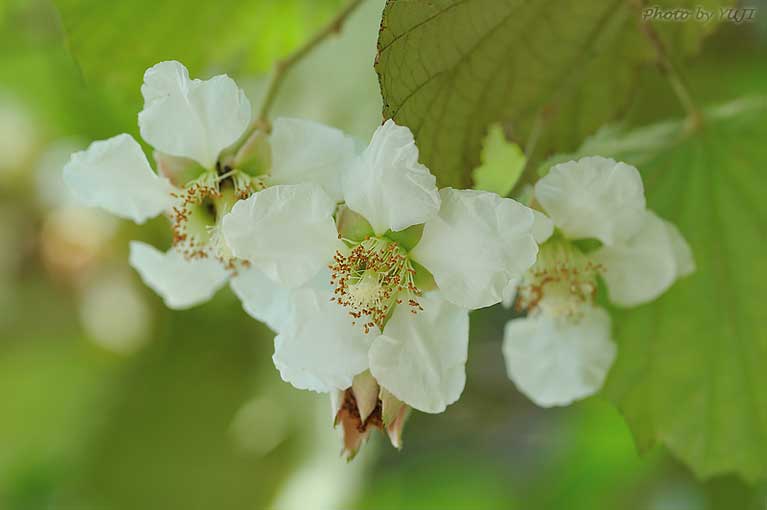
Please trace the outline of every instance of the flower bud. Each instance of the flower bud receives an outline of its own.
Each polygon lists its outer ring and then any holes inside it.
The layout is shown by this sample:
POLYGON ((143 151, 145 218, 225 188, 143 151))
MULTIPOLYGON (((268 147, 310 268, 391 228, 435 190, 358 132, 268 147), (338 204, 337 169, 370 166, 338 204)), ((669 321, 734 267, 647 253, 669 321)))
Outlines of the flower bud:
POLYGON ((355 398, 361 421, 364 422, 371 414, 375 409, 378 404, 379 385, 368 370, 354 377, 352 384, 352 392, 355 398))
POLYGON ((334 426, 341 425, 343 444, 342 454, 349 462, 355 457, 359 450, 369 437, 370 432, 374 429, 385 431, 392 445, 399 450, 402 446, 402 431, 407 417, 411 408, 392 395, 389 391, 379 385, 368 370, 353 379, 352 387, 331 395, 331 404, 334 415, 334 426))
POLYGON ((411 408, 402 402, 384 388, 381 388, 380 398, 382 403, 382 420, 388 436, 392 445, 399 450, 402 448, 402 433, 404 425, 411 408))

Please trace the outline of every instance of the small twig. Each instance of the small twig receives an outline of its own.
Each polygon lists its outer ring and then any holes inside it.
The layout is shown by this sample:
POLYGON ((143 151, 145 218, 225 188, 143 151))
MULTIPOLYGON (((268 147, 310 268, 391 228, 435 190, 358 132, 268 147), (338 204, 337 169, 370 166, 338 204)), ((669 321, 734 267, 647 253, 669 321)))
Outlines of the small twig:
POLYGON ((258 138, 259 132, 271 130, 268 118, 269 113, 275 101, 280 88, 291 68, 299 62, 324 40, 331 35, 338 33, 347 19, 364 0, 350 0, 348 4, 324 27, 311 38, 289 55, 275 63, 273 72, 257 117, 248 130, 248 135, 243 143, 237 150, 232 160, 232 164, 236 167, 246 158, 249 151, 258 138))
POLYGON ((346 20, 362 2, 364 0, 350 0, 348 4, 322 29, 291 54, 285 58, 277 62, 270 82, 264 97, 256 122, 268 122, 268 114, 276 98, 279 89, 286 76, 291 68, 308 54, 325 39, 330 35, 338 33, 346 20))
POLYGON ((240 165, 247 159, 249 154, 253 147, 257 143, 259 132, 268 131, 269 127, 268 123, 265 123, 258 119, 253 122, 249 129, 249 135, 237 150, 231 162, 232 167, 236 168, 240 165))
POLYGON ((644 5, 643 0, 633 0, 632 3, 637 10, 640 16, 639 23, 641 29, 655 50, 658 65, 662 73, 668 80, 674 92, 688 116, 691 129, 695 129, 701 125, 703 121, 703 117, 696 105, 679 71, 669 58, 668 53, 664 44, 651 22, 642 22, 641 17, 644 5))

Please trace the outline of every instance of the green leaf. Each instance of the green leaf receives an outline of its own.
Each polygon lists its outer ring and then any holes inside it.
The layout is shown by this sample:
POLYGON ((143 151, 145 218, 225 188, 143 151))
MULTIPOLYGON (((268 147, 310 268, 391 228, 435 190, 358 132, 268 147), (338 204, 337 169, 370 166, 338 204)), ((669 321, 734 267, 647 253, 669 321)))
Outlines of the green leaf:
POLYGON ((524 153, 518 145, 507 140, 500 124, 495 124, 490 127, 482 146, 481 159, 482 164, 473 171, 474 189, 493 192, 503 196, 508 195, 521 174, 525 165, 526 159, 524 153))
POLYGON ((613 131, 612 141, 603 133, 586 143, 577 156, 600 154, 637 164, 643 176, 650 208, 677 225, 692 247, 697 267, 696 273, 678 282, 656 302, 626 311, 614 310, 614 330, 619 346, 619 356, 604 390, 623 412, 642 451, 661 441, 699 476, 705 478, 734 471, 748 480, 767 477, 767 359, 767 315, 763 312, 767 296, 767 268, 763 251, 767 245, 767 202, 762 194, 767 187, 767 147, 758 141, 767 139, 767 98, 738 101, 708 112, 704 126, 691 132, 683 122, 671 122, 627 133, 613 131))
MULTIPOLYGON (((427 2, 389 0, 384 11, 376 66, 384 102, 384 116, 412 129, 423 161, 437 176, 441 186, 471 187, 471 169, 477 166, 482 141, 490 124, 500 121, 512 125, 514 138, 525 146, 536 125, 542 126, 543 137, 536 142, 540 153, 554 146, 560 151, 573 150, 586 136, 627 108, 634 92, 640 67, 654 59, 654 50, 639 29, 640 12, 627 0, 598 1, 568 0, 561 1, 439 0, 427 2)), ((692 52, 715 23, 656 23, 673 57, 692 52)), ((719 8, 720 1, 669 0, 656 3, 662 6, 719 8)))

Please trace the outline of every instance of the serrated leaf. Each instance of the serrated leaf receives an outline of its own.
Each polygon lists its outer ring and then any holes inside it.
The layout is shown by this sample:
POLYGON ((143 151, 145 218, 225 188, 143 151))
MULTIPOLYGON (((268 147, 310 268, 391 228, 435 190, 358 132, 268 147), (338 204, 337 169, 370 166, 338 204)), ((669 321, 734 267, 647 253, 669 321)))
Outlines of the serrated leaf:
POLYGON ((520 147, 515 143, 507 140, 500 124, 494 124, 490 128, 482 145, 481 158, 481 165, 474 169, 473 173, 474 189, 493 192, 503 196, 508 195, 521 174, 525 165, 526 159, 524 154, 520 147))
POLYGON ((584 145, 584 149, 572 157, 600 154, 637 164, 643 176, 649 207, 677 225, 692 247, 698 270, 691 276, 681 280, 655 303, 624 311, 614 310, 614 330, 619 346, 619 357, 609 376, 604 393, 621 409, 643 451, 660 441, 703 478, 733 472, 751 480, 767 477, 767 348, 767 316, 763 311, 767 296, 767 267, 764 263, 764 250, 767 245, 767 203, 762 195, 767 186, 767 148, 758 141, 767 138, 767 99, 755 99, 732 103, 708 112, 703 128, 690 132, 684 122, 671 122, 626 133, 614 130, 612 141, 603 133, 584 145))
MULTIPOLYGON (((600 1, 566 0, 562 2, 498 0, 437 0, 428 2, 401 0, 389 0, 384 11, 376 66, 384 102, 384 116, 412 128, 424 163, 437 175, 441 186, 471 187, 471 169, 477 166, 482 140, 490 124, 500 121, 510 123, 516 140, 525 143, 536 122, 543 122, 544 139, 538 141, 539 152, 553 145, 560 151, 573 150, 584 138, 608 120, 615 118, 630 102, 640 67, 654 58, 654 52, 639 28, 640 12, 627 0, 600 1)), ((715 24, 689 23, 660 23, 657 27, 674 57, 696 49, 703 35, 715 24)), ((725 2, 714 0, 706 2, 667 0, 656 5, 693 8, 697 5, 713 10, 725 2)))

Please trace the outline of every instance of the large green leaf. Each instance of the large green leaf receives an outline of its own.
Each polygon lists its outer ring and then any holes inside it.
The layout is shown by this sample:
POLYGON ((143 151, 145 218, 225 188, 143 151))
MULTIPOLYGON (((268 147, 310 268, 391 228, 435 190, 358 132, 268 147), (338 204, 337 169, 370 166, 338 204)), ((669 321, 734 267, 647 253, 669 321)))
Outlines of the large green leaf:
POLYGON ((767 202, 762 195, 767 188, 767 147, 761 141, 767 139, 767 98, 739 101, 709 112, 703 127, 691 132, 683 122, 670 122, 626 133, 606 129, 585 144, 576 156, 597 154, 611 156, 637 164, 644 178, 649 207, 677 225, 692 247, 698 269, 693 275, 677 283, 655 303, 624 311, 614 311, 615 334, 620 346, 618 359, 608 379, 605 392, 621 408, 643 451, 660 441, 703 478, 734 471, 749 480, 767 477, 767 330, 767 267, 764 252, 767 242, 767 202))
MULTIPOLYGON (((441 185, 468 187, 471 179, 470 170, 476 166, 487 126, 497 121, 509 123, 517 141, 526 142, 536 123, 541 122, 544 135, 537 145, 541 151, 553 146, 559 151, 573 150, 586 136, 623 111, 631 99, 640 66, 655 58, 650 44, 639 28, 640 13, 629 0, 565 0, 560 2, 505 0, 437 0, 428 2, 389 0, 384 11, 376 66, 384 102, 384 116, 413 129, 424 162, 437 175, 441 185)), ((673 56, 693 51, 714 23, 659 23, 658 27, 673 56)), ((701 5, 713 11, 722 1, 712 0, 705 2, 692 1, 654 2, 677 7, 701 5)))

